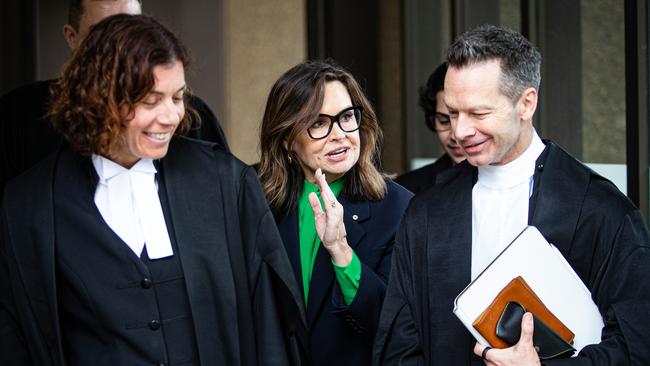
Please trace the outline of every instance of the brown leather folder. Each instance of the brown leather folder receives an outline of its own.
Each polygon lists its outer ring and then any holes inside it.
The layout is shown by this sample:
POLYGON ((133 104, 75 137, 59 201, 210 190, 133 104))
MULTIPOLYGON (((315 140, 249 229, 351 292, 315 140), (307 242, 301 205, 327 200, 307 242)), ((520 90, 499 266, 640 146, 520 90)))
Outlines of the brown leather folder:
POLYGON ((490 344, 494 348, 508 348, 510 345, 496 335, 496 325, 506 305, 512 301, 516 302, 532 313, 552 329, 566 341, 572 345, 575 336, 573 332, 564 325, 543 303, 521 276, 518 276, 502 289, 493 301, 474 321, 472 325, 490 344))

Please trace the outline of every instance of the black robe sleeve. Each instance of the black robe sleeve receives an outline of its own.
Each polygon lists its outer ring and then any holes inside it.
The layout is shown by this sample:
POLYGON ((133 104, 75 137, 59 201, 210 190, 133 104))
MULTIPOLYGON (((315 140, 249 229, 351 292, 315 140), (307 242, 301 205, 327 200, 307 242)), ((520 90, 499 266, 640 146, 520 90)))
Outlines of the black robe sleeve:
POLYGON ((415 283, 412 277, 413 269, 412 252, 407 245, 408 241, 407 227, 408 213, 398 230, 392 258, 392 268, 386 295, 383 306, 377 334, 375 340, 373 352, 373 365, 424 365, 424 356, 422 350, 422 338, 414 320, 414 312, 411 305, 417 303, 414 287, 415 283))
POLYGON ((304 336, 302 324, 304 317, 304 310, 299 307, 300 298, 287 255, 285 251, 273 217, 270 211, 255 172, 252 168, 246 168, 243 174, 241 188, 238 198, 240 221, 242 223, 241 232, 244 247, 248 248, 248 274, 250 290, 252 295, 255 336, 257 345, 258 363, 266 365, 300 365, 304 352, 300 337, 304 336))
POLYGON ((0 365, 11 365, 22 366, 33 365, 26 342, 17 320, 16 304, 15 303, 13 286, 17 285, 17 281, 12 281, 11 273, 15 273, 16 268, 9 268, 9 258, 7 253, 9 236, 6 227, 6 221, 4 211, 0 217, 0 365))
POLYGON ((217 143, 220 148, 225 151, 230 152, 230 149, 227 143, 225 135, 218 119, 208 105, 199 97, 195 95, 189 95, 188 105, 198 114, 199 120, 192 119, 192 126, 185 136, 203 141, 207 141, 217 143))
POLYGON ((650 240, 644 219, 637 209, 626 214, 620 222, 611 222, 590 223, 595 226, 587 225, 603 242, 596 246, 593 255, 592 273, 589 282, 589 287, 603 317, 605 325, 603 329, 601 343, 585 347, 576 358, 545 361, 545 365, 650 365, 650 281, 650 240))

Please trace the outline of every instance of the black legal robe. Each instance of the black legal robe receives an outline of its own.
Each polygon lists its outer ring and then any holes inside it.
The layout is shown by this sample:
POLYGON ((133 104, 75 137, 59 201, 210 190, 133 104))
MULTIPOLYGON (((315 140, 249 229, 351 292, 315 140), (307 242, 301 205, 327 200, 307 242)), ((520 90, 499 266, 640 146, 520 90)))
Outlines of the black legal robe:
POLYGON ((415 194, 419 193, 434 185, 438 174, 452 167, 453 166, 453 162, 449 155, 445 153, 434 162, 409 172, 403 174, 396 178, 395 182, 406 188, 415 194))
MULTIPOLYGON (((195 331, 199 357, 203 365, 276 365, 299 364, 300 341, 298 336, 305 318, 304 307, 282 242, 254 171, 215 145, 175 137, 166 157, 160 160, 160 173, 165 182, 170 214, 182 264, 195 331)), ((56 280, 52 179, 57 168, 57 154, 51 156, 23 175, 8 184, 1 212, 0 279, 0 365, 65 365, 65 359, 61 345, 61 323, 58 310, 56 280)))
MULTIPOLYGON (((50 122, 45 117, 48 108, 49 88, 56 79, 31 83, 16 89, 0 97, 0 202, 2 202, 2 193, 6 182, 28 169, 58 149, 63 141, 62 135, 54 129, 50 122)), ((198 113, 202 122, 195 121, 187 136, 196 139, 218 143, 225 151, 230 151, 224 134, 218 120, 205 102, 196 96, 190 95, 187 104, 198 113)))
MULTIPOLYGON (((608 181, 587 168, 552 142, 547 142, 547 147, 537 161, 529 212, 529 224, 537 227, 547 240, 557 247, 590 290, 605 322, 601 343, 585 347, 576 358, 546 361, 545 365, 650 365, 650 238, 644 219, 636 207, 608 181)), ((437 184, 412 200, 396 238, 391 275, 373 353, 373 363, 383 365, 484 365, 481 359, 473 355, 474 339, 452 312, 454 299, 470 281, 471 260, 472 190, 477 178, 477 169, 464 162, 456 168, 439 175, 437 184)))

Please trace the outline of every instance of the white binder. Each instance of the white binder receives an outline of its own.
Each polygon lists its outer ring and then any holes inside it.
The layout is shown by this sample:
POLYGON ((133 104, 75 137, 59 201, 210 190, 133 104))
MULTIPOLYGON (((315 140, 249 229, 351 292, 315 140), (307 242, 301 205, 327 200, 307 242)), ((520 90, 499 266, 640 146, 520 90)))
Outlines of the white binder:
POLYGON ((575 335, 573 347, 577 350, 576 355, 585 345, 600 343, 601 333, 604 323, 596 305, 592 300, 590 292, 556 247, 550 244, 546 240, 534 226, 528 226, 502 251, 486 269, 457 296, 454 302, 454 313, 477 340, 484 345, 490 345, 472 326, 473 321, 489 306, 500 291, 515 277, 522 276, 548 309, 570 329, 575 335))

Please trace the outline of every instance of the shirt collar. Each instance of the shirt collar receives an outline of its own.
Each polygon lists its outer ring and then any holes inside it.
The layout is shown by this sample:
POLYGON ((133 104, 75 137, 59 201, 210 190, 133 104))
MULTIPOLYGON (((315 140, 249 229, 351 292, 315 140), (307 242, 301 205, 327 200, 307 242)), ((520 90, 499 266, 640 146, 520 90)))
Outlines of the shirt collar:
POLYGON ((140 159, 135 165, 128 169, 103 156, 95 154, 92 154, 92 163, 98 175, 100 183, 105 184, 107 180, 111 179, 115 176, 125 172, 130 171, 155 174, 157 171, 151 159, 140 159))

